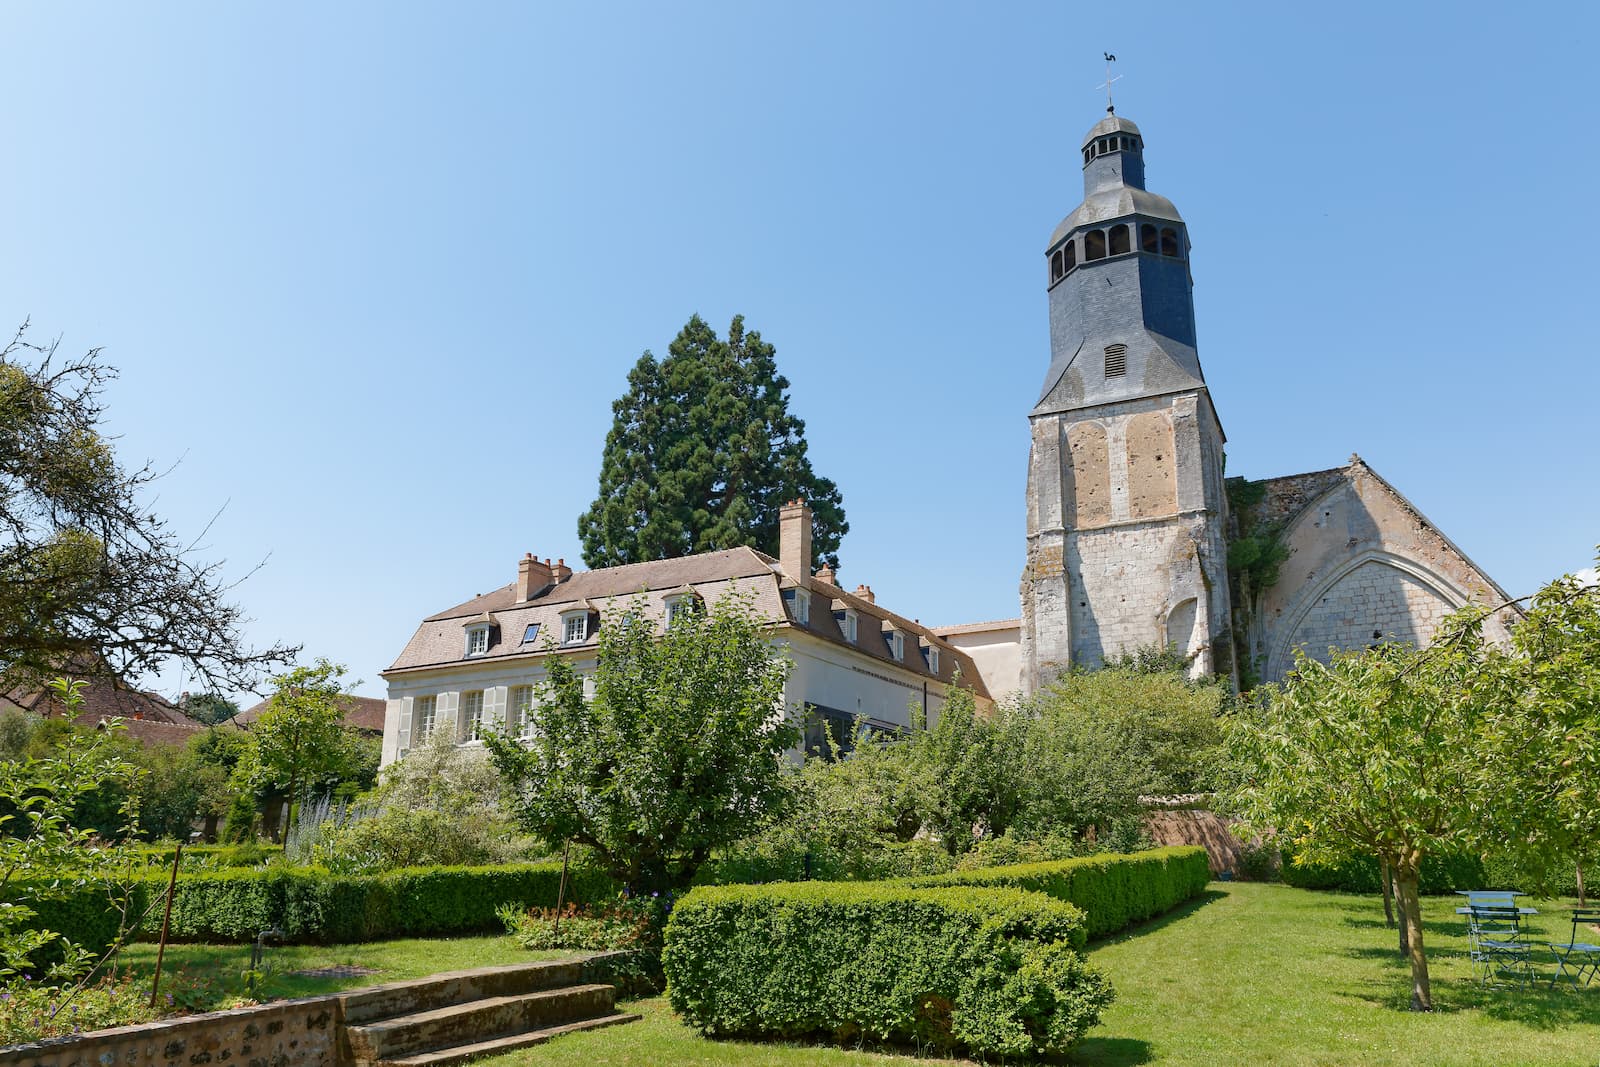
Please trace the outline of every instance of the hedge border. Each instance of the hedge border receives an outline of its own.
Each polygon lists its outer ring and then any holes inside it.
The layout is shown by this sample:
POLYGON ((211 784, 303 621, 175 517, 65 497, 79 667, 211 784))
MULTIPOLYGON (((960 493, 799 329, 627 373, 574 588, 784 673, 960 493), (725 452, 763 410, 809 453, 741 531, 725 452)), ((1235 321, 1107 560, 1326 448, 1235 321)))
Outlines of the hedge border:
POLYGON ((898 880, 903 884, 918 887, 964 886, 978 888, 1013 888, 1035 891, 1074 905, 1086 912, 1088 937, 1102 938, 1140 922, 1160 915, 1202 894, 1211 877, 1205 848, 1194 846, 1173 846, 1129 854, 1105 854, 1062 860, 980 869, 898 880))

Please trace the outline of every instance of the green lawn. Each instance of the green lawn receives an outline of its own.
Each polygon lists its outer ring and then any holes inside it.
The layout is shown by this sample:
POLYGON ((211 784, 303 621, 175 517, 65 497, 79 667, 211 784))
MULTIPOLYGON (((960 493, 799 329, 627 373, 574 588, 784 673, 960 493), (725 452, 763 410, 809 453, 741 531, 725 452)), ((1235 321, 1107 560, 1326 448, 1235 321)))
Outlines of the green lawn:
MULTIPOLYGON (((1559 990, 1480 990, 1469 978, 1464 926, 1453 913, 1458 897, 1424 902, 1437 1012, 1424 1016, 1408 1013, 1409 971, 1399 958, 1376 898, 1310 892, 1281 886, 1215 883, 1209 898, 1147 927, 1091 948, 1091 959, 1114 979, 1119 1001, 1067 1062, 1103 1065, 1404 1065, 1593 1067, 1600 1062, 1600 981, 1578 994, 1559 990)), ((678 1022, 659 998, 629 1005, 646 1018, 628 1027, 566 1037, 553 1044, 486 1061, 494 1067, 549 1064, 582 1067, 721 1064, 826 1065, 908 1062, 901 1058, 824 1048, 705 1041, 678 1022)), ((1548 934, 1564 936, 1568 930, 1550 902, 1534 902, 1547 912, 1534 920, 1548 934)))
MULTIPOLYGON (((1117 985, 1118 1002, 1067 1062, 1102 1065, 1168 1064, 1403 1065, 1594 1067, 1600 1063, 1600 981, 1579 993, 1550 988, 1482 990, 1468 976, 1465 934, 1453 896, 1424 902, 1437 1012, 1425 1016, 1408 1013, 1409 971, 1398 955, 1376 899, 1261 885, 1214 883, 1208 897, 1142 929, 1090 948, 1091 958, 1117 985)), ((579 1067, 751 1064, 772 1067, 909 1063, 908 1055, 817 1046, 706 1041, 676 1020, 660 997, 626 1005, 645 1019, 630 1026, 577 1035, 487 1062, 493 1067, 552 1064, 579 1067)), ((550 957, 521 950, 505 936, 269 949, 268 996, 301 996, 473 966, 550 957), (380 975, 340 979, 296 978, 288 971, 341 964, 379 968, 380 975)), ((189 983, 223 985, 235 992, 249 957, 249 947, 173 946, 168 949, 168 966, 186 970, 189 983)), ((1536 901, 1535 930, 1544 938, 1565 937, 1562 903, 1536 901)), ((130 951, 138 968, 149 971, 155 947, 141 944, 130 951)), ((1544 975, 1552 973, 1547 950, 1535 953, 1544 975)))
MULTIPOLYGON (((441 939, 417 939, 334 946, 267 946, 259 1000, 309 996, 420 977, 448 970, 566 957, 568 952, 527 952, 506 935, 441 939), (348 977, 313 977, 296 975, 291 972, 342 966, 368 967, 379 973, 348 977)), ((192 1008, 205 1009, 241 992, 251 956, 251 945, 167 945, 163 968, 162 989, 176 992, 192 1008)), ((130 945, 122 954, 121 964, 146 977, 153 973, 157 950, 155 944, 130 945)))

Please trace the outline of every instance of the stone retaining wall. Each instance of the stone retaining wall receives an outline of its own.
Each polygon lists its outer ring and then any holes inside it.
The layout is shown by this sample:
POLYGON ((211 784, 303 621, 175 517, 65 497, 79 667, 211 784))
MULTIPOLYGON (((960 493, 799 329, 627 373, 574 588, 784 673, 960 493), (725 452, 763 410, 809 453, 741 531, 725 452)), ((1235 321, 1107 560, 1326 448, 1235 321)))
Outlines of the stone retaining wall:
POLYGON ((190 1016, 51 1039, 0 1049, 0 1067, 228 1067, 335 1067, 339 1061, 338 1040, 342 1018, 340 996, 331 995, 190 1016))

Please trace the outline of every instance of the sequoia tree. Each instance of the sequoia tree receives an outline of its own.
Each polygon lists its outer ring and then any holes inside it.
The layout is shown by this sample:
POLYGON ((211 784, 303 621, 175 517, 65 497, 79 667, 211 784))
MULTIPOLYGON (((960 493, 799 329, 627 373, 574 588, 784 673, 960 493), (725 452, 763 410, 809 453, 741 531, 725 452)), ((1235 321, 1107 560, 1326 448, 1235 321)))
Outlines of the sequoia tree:
POLYGON ((249 689, 261 669, 288 661, 293 649, 250 650, 241 641, 242 612, 226 599, 230 585, 217 564, 198 561, 172 529, 149 511, 142 499, 159 473, 148 465, 130 471, 120 466, 101 428, 101 389, 115 375, 96 351, 61 359, 54 343, 32 344, 24 326, 0 351, 0 681, 32 684, 64 672, 134 678, 173 659, 186 664, 188 674, 214 690, 249 689))
POLYGON ((775 348, 754 331, 746 332, 742 316, 734 317, 724 341, 696 314, 682 329, 662 361, 646 351, 628 375, 628 391, 613 404, 614 424, 606 438, 597 498, 577 522, 586 564, 592 569, 748 545, 777 556, 780 507, 791 498, 804 498, 812 508, 815 561, 837 566, 840 541, 847 530, 840 493, 834 482, 816 475, 807 456, 803 421, 789 413, 788 380, 776 371, 775 348))

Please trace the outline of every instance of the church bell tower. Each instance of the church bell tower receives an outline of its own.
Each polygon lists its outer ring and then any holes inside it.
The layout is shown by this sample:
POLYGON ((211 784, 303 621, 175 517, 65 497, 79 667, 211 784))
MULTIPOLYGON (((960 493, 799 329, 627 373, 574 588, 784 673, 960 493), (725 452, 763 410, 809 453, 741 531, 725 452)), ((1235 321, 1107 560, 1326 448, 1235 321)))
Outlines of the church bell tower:
POLYGON ((1030 420, 1026 565, 1021 582, 1022 689, 1031 694, 1060 672, 1145 647, 1166 645, 1191 657, 1192 673, 1234 675, 1224 531, 1223 433, 1203 377, 1197 350, 1187 228, 1170 200, 1145 190, 1143 136, 1133 122, 1112 114, 1090 129, 1082 145, 1084 200, 1057 228, 1045 252, 1052 358, 1030 420))

